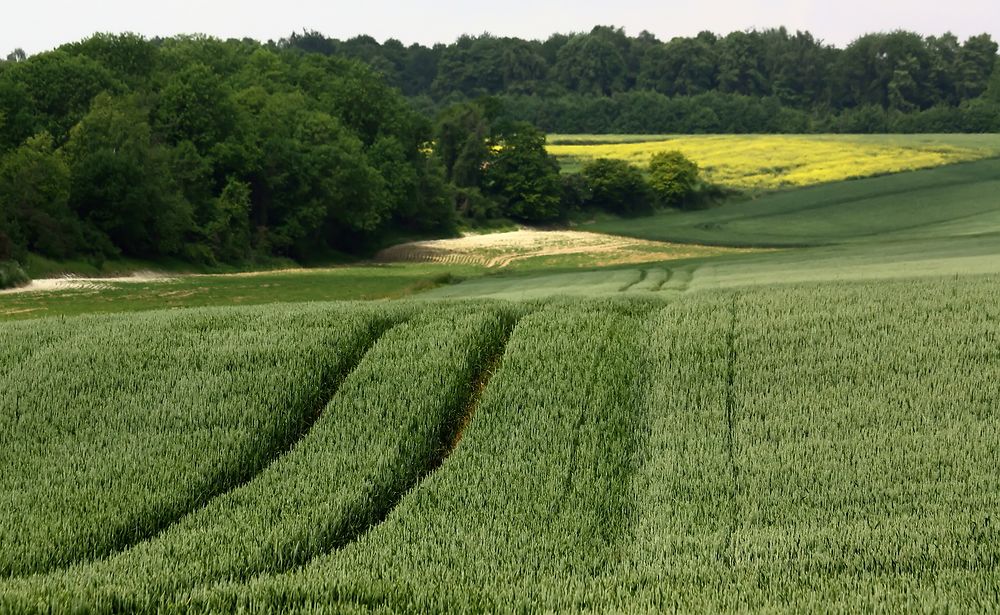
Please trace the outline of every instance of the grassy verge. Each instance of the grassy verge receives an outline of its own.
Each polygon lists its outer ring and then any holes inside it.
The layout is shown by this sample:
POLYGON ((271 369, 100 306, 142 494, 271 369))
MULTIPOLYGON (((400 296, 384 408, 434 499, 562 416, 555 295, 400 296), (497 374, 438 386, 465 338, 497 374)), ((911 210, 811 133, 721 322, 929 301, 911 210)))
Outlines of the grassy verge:
MULTIPOLYGON (((207 265, 168 259, 153 261, 123 258, 98 262, 85 259, 55 260, 36 254, 29 254, 25 260, 24 269, 31 278, 40 279, 66 276, 95 277, 125 277, 138 272, 154 272, 178 274, 219 274, 287 269, 300 266, 290 259, 272 258, 252 262, 241 265, 207 265)), ((335 261, 319 263, 329 265, 344 261, 335 261)))
POLYGON ((463 278, 482 274, 483 269, 475 266, 423 264, 400 264, 396 265, 364 265, 325 269, 307 269, 227 275, 192 275, 140 283, 111 282, 73 290, 21 293, 0 295, 0 320, 6 320, 97 313, 126 312, 146 310, 223 305, 257 305, 275 303, 316 301, 395 299, 451 283, 463 278))

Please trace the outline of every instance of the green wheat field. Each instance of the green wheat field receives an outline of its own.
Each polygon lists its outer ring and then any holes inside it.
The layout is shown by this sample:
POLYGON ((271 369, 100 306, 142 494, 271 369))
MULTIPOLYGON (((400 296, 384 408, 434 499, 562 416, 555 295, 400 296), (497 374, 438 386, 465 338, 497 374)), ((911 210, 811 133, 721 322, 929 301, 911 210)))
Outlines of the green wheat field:
POLYGON ((580 266, 577 262, 499 271, 464 265, 399 263, 237 276, 179 276, 168 281, 0 296, 0 613, 324 612, 988 612, 1000 609, 1000 162, 986 158, 919 170, 761 193, 700 211, 582 223, 579 230, 657 241, 756 249, 634 265, 580 266))

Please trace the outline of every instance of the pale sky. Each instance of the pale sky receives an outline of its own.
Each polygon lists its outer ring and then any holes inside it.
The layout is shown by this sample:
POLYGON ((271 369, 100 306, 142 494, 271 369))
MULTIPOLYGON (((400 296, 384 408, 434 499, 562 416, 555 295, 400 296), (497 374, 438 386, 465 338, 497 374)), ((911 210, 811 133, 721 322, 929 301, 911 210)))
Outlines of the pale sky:
POLYGON ((136 32, 148 36, 200 33, 223 37, 247 37, 263 40, 283 38, 295 30, 312 29, 340 39, 364 33, 381 40, 392 37, 407 43, 451 42, 461 34, 489 33, 542 39, 554 32, 586 31, 596 24, 622 26, 632 36, 646 29, 665 40, 677 35, 691 36, 704 29, 726 34, 730 31, 786 25, 790 30, 805 29, 827 42, 842 46, 865 32, 907 29, 930 35, 951 31, 962 39, 985 31, 1000 39, 1000 0, 706 0, 681 2, 668 0, 482 0, 470 3, 453 0, 357 0, 349 2, 333 0, 5 0, 0 12, 0 54, 21 47, 33 54, 98 32, 136 32))

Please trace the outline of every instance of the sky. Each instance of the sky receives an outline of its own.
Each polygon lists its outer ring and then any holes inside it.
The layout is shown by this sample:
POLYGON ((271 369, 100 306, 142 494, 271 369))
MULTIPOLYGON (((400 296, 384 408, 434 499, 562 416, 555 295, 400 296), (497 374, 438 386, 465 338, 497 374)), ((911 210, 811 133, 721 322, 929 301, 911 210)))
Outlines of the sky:
POLYGON ((462 2, 455 0, 352 0, 155 0, 12 0, 0 9, 0 53, 20 47, 32 54, 84 38, 95 32, 136 32, 149 37, 199 33, 228 38, 278 39, 306 28, 340 39, 364 33, 381 40, 391 37, 409 43, 451 42, 461 34, 490 34, 544 39, 553 32, 587 31, 596 24, 622 26, 632 36, 646 29, 664 40, 708 30, 719 33, 784 25, 791 30, 808 30, 826 42, 842 46, 866 32, 908 29, 927 35, 951 31, 962 39, 985 31, 1000 39, 1000 0, 685 0, 483 0, 462 2))

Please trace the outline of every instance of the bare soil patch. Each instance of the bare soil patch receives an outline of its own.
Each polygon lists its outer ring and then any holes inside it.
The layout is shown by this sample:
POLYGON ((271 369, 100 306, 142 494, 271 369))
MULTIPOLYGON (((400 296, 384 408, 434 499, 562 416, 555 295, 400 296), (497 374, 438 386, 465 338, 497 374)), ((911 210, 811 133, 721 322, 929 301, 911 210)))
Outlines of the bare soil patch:
POLYGON ((478 235, 469 235, 459 238, 411 242, 387 248, 376 255, 376 260, 382 262, 433 262, 451 264, 474 264, 492 268, 504 268, 523 260, 544 257, 559 257, 575 255, 589 255, 597 257, 602 265, 636 263, 695 257, 718 253, 726 250, 701 246, 660 242, 581 231, 547 231, 528 229, 520 229, 516 231, 478 235))
POLYGON ((138 272, 126 277, 91 278, 68 275, 56 278, 49 278, 33 280, 29 284, 19 287, 0 291, 0 294, 8 294, 76 290, 102 290, 110 288, 112 284, 123 283, 143 283, 172 281, 176 278, 154 272, 138 272))

